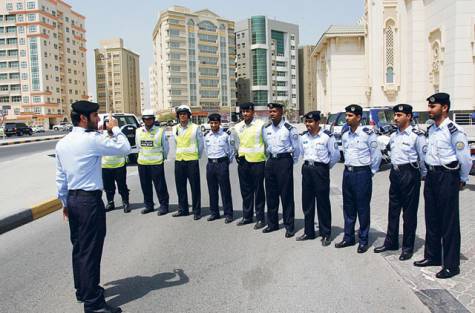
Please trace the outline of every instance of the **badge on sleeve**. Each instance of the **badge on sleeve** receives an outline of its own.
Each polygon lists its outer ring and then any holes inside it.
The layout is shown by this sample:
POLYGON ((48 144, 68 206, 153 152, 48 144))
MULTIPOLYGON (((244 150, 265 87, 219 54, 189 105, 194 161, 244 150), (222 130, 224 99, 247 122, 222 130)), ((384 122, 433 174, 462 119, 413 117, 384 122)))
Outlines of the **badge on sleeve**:
POLYGON ((378 147, 378 143, 376 141, 372 141, 370 144, 371 147, 373 148, 377 148, 378 147))
POLYGON ((233 145, 235 144, 235 141, 234 140, 230 140, 230 144, 233 145))
POLYGON ((299 139, 298 138, 298 134, 295 134, 291 137, 295 140, 299 139))
POLYGON ((424 145, 422 149, 423 153, 426 154, 428 149, 428 146, 426 145, 424 145))
POLYGON ((456 144, 456 149, 458 150, 462 150, 466 147, 465 146, 464 142, 460 141, 459 140, 456 144))
POLYGON ((336 141, 334 144, 334 148, 337 149, 338 149, 338 144, 336 141))

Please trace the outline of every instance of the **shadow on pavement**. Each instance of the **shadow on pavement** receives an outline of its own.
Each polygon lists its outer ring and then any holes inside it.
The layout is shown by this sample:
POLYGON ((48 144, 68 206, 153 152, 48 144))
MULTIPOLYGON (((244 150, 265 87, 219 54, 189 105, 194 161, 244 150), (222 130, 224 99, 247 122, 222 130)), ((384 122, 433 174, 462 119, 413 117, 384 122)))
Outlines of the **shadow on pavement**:
POLYGON ((108 299, 108 304, 115 306, 120 306, 144 297, 144 296, 153 291, 185 284, 189 282, 189 278, 182 269, 176 269, 172 272, 168 272, 160 273, 150 277, 146 276, 135 276, 108 282, 103 286, 106 287, 105 294, 108 299))

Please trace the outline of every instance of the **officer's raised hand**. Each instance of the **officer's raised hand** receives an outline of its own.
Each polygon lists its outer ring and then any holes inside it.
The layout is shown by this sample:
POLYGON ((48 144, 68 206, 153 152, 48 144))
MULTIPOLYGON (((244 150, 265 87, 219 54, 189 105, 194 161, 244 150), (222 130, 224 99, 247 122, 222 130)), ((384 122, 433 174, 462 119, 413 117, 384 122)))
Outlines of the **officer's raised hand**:
POLYGON ((108 122, 107 120, 106 127, 108 131, 113 131, 111 130, 115 127, 118 127, 118 123, 117 119, 113 118, 111 113, 109 113, 108 122))

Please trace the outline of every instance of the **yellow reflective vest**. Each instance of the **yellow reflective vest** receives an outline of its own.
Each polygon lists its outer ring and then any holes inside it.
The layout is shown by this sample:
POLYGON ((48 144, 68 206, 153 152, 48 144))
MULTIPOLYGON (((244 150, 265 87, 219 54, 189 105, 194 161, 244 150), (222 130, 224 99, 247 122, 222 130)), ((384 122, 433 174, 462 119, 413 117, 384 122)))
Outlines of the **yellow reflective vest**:
POLYGON ((137 162, 140 165, 158 165, 162 164, 164 160, 163 151, 163 147, 162 138, 164 129, 160 127, 153 126, 148 132, 144 126, 136 130, 136 142, 139 149, 138 157, 137 162))
POLYGON ((198 143, 196 137, 197 135, 197 131, 200 131, 198 126, 195 124, 190 122, 185 130, 180 134, 178 134, 178 130, 179 124, 173 127, 173 133, 175 137, 176 141, 176 161, 187 161, 198 160, 199 156, 198 143))
POLYGON ((246 125, 244 121, 242 121, 235 126, 235 130, 238 136, 239 140, 239 146, 238 153, 239 157, 245 156, 246 161, 253 163, 266 161, 265 148, 262 133, 263 128, 265 123, 262 121, 254 119, 250 124, 251 125, 246 125))

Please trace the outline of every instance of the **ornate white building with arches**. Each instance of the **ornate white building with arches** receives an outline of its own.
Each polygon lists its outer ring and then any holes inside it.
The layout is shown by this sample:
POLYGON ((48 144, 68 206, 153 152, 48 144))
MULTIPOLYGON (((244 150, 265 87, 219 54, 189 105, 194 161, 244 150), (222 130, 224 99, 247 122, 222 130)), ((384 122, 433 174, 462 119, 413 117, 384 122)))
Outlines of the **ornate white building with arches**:
POLYGON ((313 52, 316 63, 317 107, 325 113, 340 111, 349 103, 360 103, 367 107, 394 105, 398 103, 408 103, 414 106, 416 111, 426 111, 426 96, 439 91, 449 92, 453 104, 452 109, 461 113, 473 113, 475 106, 475 1, 471 0, 365 0, 365 13, 357 26, 332 26, 322 35, 313 52))

